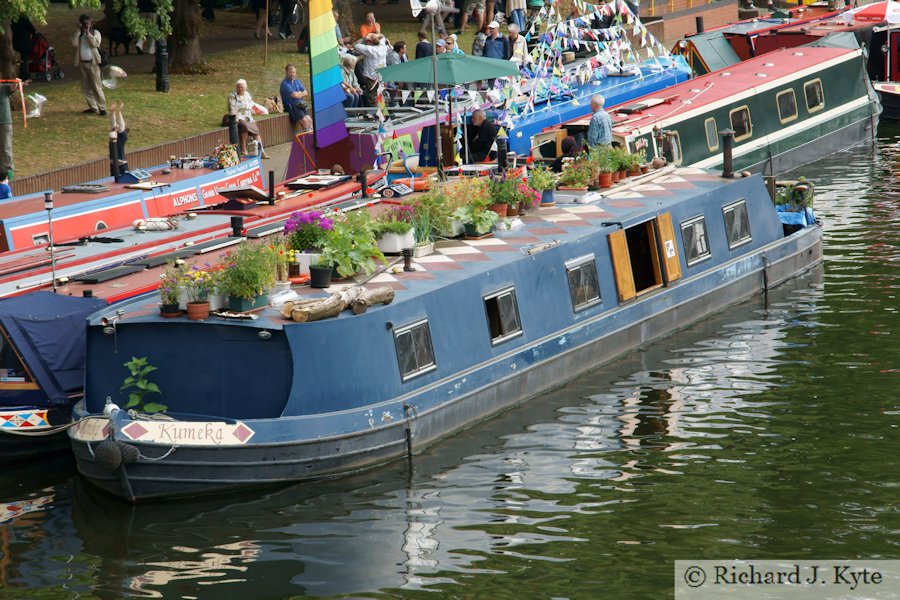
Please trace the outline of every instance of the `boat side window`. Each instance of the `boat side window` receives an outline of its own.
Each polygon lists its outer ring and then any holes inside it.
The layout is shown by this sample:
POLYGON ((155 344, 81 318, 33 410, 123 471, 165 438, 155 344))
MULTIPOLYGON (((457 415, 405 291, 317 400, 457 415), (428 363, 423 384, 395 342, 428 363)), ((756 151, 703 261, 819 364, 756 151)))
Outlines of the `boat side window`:
POLYGON ((681 223, 682 237, 687 266, 695 264, 710 257, 711 253, 708 242, 704 217, 700 216, 688 220, 681 223))
POLYGON ((594 254, 590 254, 570 261, 565 264, 573 310, 577 312, 600 303, 599 282, 594 254))
POLYGON ((30 390, 33 379, 18 353, 10 341, 5 330, 6 329, 0 328, 0 389, 10 389, 8 388, 21 389, 25 384, 30 390))
POLYGON ((807 109, 810 113, 815 112, 823 108, 825 103, 823 87, 820 79, 816 79, 804 84, 804 93, 805 93, 807 109))
POLYGON ((743 199, 723 207, 723 212, 729 249, 733 249, 748 242, 752 239, 751 234, 748 214, 746 204, 743 199))
POLYGON ((485 297, 484 298, 488 327, 493 345, 521 335, 522 331, 514 288, 508 288, 485 297))
POLYGON ((718 150, 719 146, 719 138, 715 118, 710 117, 706 119, 704 123, 708 147, 710 152, 714 152, 718 150))
POLYGON ((731 127, 734 131, 734 140, 737 141, 748 138, 752 136, 752 120, 751 122, 749 107, 743 106, 729 112, 731 127))
POLYGON ((664 133, 662 146, 662 156, 666 159, 668 163, 678 165, 682 164, 682 151, 679 132, 674 131, 666 131, 664 133))
POLYGON ((404 381, 436 369, 429 324, 426 318, 422 320, 399 328, 394 329, 395 346, 402 379, 404 381))
POLYGON ((796 100, 794 90, 790 89, 778 93, 776 99, 780 122, 783 124, 796 119, 798 115, 796 100))

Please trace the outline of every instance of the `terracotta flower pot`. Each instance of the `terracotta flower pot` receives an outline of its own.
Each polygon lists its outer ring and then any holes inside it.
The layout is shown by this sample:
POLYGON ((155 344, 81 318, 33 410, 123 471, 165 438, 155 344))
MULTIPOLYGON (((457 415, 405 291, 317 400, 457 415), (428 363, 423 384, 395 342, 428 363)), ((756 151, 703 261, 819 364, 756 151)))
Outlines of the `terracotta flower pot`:
POLYGON ((507 210, 506 215, 509 216, 518 216, 519 212, 519 205, 517 204, 515 205, 507 205, 507 210))
POLYGON ((201 302, 188 302, 187 307, 187 318, 190 320, 206 320, 209 316, 209 302, 205 301, 201 302))
POLYGON ((501 218, 505 218, 508 213, 508 205, 505 203, 497 203, 489 206, 489 209, 497 213, 501 218))
POLYGON ((608 188, 612 187, 612 180, 613 174, 610 172, 600 172, 598 179, 598 183, 600 188, 608 188))

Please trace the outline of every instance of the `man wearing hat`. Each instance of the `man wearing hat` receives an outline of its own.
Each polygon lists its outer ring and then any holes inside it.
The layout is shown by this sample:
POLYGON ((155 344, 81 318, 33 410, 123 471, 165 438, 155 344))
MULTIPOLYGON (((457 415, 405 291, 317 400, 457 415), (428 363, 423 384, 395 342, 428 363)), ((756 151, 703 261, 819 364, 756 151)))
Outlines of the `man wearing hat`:
POLYGON ((439 55, 447 52, 446 43, 444 39, 438 38, 435 43, 435 54, 439 55))
POLYGON ((509 49, 508 40, 500 34, 498 21, 491 21, 488 26, 488 35, 486 41, 485 39, 483 57, 505 60, 510 56, 509 49))

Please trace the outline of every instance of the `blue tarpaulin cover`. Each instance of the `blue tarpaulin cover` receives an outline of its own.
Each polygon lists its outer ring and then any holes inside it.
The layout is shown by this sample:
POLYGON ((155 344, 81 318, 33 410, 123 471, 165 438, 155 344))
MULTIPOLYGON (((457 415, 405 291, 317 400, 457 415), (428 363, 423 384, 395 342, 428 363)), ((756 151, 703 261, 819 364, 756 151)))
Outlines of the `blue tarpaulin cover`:
POLYGON ((799 210, 789 205, 777 204, 776 209, 781 222, 787 225, 799 225, 805 227, 815 223, 815 216, 811 208, 803 208, 799 210))
POLYGON ((78 391, 84 386, 86 322, 87 316, 106 306, 106 301, 98 298, 82 298, 59 295, 51 292, 37 292, 0 300, 0 324, 51 404, 63 404, 67 402, 67 393, 78 391))

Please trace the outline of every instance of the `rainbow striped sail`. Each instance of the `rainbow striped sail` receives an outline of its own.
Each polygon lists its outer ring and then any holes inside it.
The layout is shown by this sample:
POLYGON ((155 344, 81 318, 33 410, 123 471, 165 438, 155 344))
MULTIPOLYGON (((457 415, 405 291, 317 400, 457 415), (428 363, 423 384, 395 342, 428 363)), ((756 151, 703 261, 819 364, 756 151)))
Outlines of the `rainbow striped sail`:
POLYGON ((309 26, 310 36, 310 62, 311 86, 316 147, 323 148, 348 137, 345 121, 347 117, 343 103, 346 97, 342 87, 342 76, 340 68, 334 19, 331 0, 309 0, 310 20, 309 26))

